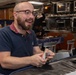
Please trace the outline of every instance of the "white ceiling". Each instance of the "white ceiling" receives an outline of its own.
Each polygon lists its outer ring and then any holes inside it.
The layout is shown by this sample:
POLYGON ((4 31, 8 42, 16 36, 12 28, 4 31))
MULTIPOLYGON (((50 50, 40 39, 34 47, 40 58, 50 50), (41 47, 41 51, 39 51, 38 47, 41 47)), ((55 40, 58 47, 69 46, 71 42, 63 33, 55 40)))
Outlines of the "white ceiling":
MULTIPOLYGON (((43 2, 47 3, 45 2, 57 1, 67 1, 65 0, 0 0, 0 6, 1 6, 12 3, 16 3, 22 1, 37 1, 43 2)), ((75 1, 73 0, 66 0, 69 1, 75 1)))
POLYGON ((0 6, 5 5, 11 3, 15 3, 23 1, 36 1, 45 2, 49 2, 51 0, 0 0, 0 6))

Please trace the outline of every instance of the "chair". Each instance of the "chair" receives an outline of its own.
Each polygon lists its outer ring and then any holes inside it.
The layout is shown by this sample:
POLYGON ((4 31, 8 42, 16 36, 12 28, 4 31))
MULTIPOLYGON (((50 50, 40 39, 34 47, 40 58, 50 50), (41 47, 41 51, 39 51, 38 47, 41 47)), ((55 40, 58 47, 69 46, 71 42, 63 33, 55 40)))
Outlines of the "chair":
POLYGON ((50 60, 50 62, 53 61, 60 60, 66 58, 71 56, 69 55, 73 56, 73 50, 75 49, 74 46, 75 39, 71 39, 73 40, 68 40, 67 43, 67 50, 61 50, 57 52, 52 60, 50 60))
POLYGON ((56 52, 56 47, 57 41, 53 41, 55 42, 45 42, 43 46, 45 47, 43 48, 48 48, 54 52, 56 52))
POLYGON ((74 47, 75 39, 71 39, 73 40, 68 40, 67 43, 67 49, 66 50, 64 49, 57 51, 60 52, 68 52, 70 56, 73 56, 73 51, 75 48, 74 47))
POLYGON ((67 43, 68 47, 67 45, 67 50, 71 50, 69 52, 72 57, 73 55, 73 51, 75 48, 74 47, 75 39, 71 39, 73 40, 68 40, 67 43))

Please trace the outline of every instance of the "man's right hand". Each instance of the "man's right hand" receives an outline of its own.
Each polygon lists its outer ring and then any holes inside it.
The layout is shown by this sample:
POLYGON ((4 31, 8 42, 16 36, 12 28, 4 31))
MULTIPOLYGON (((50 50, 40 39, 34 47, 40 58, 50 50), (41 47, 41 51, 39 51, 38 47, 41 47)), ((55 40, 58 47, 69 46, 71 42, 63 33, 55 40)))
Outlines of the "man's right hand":
POLYGON ((31 57, 31 65, 38 67, 42 66, 42 65, 46 64, 47 60, 42 58, 43 53, 39 53, 41 54, 36 54, 32 56, 31 57))

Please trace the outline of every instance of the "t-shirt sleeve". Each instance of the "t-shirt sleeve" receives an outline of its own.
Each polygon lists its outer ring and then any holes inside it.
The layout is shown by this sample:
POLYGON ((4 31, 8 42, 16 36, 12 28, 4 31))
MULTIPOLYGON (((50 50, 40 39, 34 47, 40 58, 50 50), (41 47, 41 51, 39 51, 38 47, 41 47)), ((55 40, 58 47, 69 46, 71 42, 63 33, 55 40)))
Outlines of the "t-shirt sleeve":
POLYGON ((12 48, 10 40, 8 34, 5 33, 7 32, 0 31, 0 51, 11 51, 11 47, 12 48))

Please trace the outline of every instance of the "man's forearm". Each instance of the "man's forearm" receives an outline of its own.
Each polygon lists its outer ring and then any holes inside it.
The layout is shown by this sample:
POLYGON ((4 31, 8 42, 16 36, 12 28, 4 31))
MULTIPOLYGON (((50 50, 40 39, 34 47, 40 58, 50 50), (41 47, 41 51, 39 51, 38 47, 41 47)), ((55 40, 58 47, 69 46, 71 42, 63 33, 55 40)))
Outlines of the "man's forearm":
POLYGON ((37 46, 38 47, 34 47, 34 49, 33 53, 36 54, 43 53, 43 51, 37 46))
POLYGON ((31 57, 6 57, 6 59, 5 57, 1 63, 1 66, 4 68, 13 69, 17 69, 31 64, 31 57))

